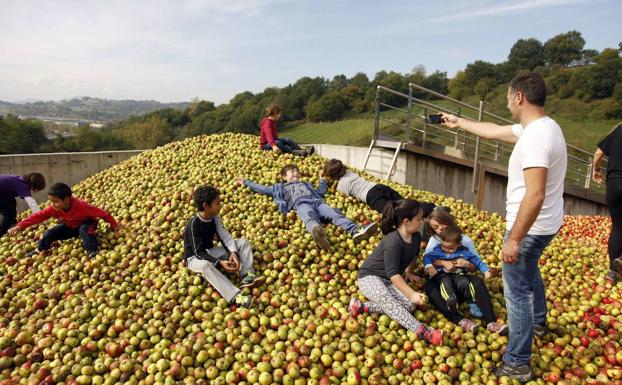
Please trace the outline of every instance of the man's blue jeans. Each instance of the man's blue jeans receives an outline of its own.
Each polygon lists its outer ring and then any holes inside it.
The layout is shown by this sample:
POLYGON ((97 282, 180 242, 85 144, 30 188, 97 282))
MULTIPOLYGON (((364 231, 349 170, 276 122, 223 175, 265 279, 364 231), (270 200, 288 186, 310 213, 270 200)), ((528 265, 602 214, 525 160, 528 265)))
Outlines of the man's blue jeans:
MULTIPOLYGON (((287 138, 278 138, 280 139, 276 139, 276 144, 279 149, 281 149, 282 152, 286 153, 290 153, 295 150, 301 150, 300 146, 291 139, 287 138)), ((272 148, 269 144, 265 144, 262 148, 264 150, 272 150, 272 148)))
MULTIPOLYGON (((505 299, 508 317, 509 339, 503 359, 504 362, 512 366, 518 366, 529 364, 532 354, 533 328, 535 324, 545 325, 547 310, 545 289, 539 269, 539 259, 543 251, 556 234, 550 235, 527 235, 520 243, 518 262, 514 264, 503 264, 502 273, 505 299)), ((505 235, 505 241, 509 235, 509 230, 505 235)))

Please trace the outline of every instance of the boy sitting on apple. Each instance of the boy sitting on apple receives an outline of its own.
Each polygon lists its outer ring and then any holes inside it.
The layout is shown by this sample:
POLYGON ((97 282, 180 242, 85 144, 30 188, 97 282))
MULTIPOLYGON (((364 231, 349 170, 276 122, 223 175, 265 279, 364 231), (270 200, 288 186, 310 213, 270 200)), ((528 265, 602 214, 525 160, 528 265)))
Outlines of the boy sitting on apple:
POLYGON ((219 267, 227 273, 240 273, 240 286, 252 288, 258 286, 264 281, 264 277, 256 275, 253 265, 253 254, 248 241, 244 238, 234 239, 229 232, 225 229, 219 216, 221 207, 220 194, 216 188, 211 186, 201 186, 194 192, 194 202, 198 213, 188 220, 184 234, 184 246, 186 262, 189 269, 202 275, 229 303, 248 308, 252 305, 253 297, 245 295, 218 269, 219 267), (214 247, 214 239, 216 235, 221 240, 222 246, 214 247))

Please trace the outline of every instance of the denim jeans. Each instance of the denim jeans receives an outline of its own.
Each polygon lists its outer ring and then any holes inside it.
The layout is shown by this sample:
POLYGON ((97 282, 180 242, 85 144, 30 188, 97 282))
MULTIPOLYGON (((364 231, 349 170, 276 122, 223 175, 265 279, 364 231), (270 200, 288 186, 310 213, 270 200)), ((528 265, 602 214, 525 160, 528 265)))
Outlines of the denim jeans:
POLYGON ((352 235, 356 232, 357 228, 356 224, 347 218, 338 210, 319 200, 318 201, 298 204, 295 208, 295 211, 305 225, 308 232, 311 232, 314 225, 320 224, 322 219, 327 219, 337 226, 339 226, 352 235))
POLYGON ((63 224, 58 225, 46 231, 38 244, 38 250, 42 251, 49 249, 54 241, 65 240, 79 236, 83 243, 84 249, 89 253, 97 252, 98 242, 95 233, 96 222, 88 221, 76 228, 71 228, 63 224))
MULTIPOLYGON (((279 149, 281 149, 282 152, 286 153, 290 153, 295 150, 299 150, 301 149, 298 144, 293 141, 292 139, 286 138, 278 138, 280 139, 276 139, 276 144, 279 149)), ((272 148, 269 144, 265 144, 262 148, 264 150, 272 150, 272 148)))
MULTIPOLYGON (((504 362, 512 366, 518 366, 529 364, 532 352, 533 328, 535 324, 545 325, 547 310, 545 289, 539 269, 539 259, 543 251, 556 234, 550 235, 527 235, 520 243, 518 262, 514 264, 503 264, 502 272, 504 292, 508 317, 509 339, 503 359, 504 362)), ((509 230, 505 235, 505 241, 509 236, 509 230)))

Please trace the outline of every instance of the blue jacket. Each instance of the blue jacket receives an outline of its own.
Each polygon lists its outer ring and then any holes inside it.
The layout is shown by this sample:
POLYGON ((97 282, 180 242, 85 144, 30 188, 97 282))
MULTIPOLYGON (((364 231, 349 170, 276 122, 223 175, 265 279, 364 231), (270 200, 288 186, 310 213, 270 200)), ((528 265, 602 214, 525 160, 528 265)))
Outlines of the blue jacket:
MULTIPOLYGON (((475 265, 478 270, 485 273, 489 268, 485 262, 476 254, 472 252, 466 247, 461 245, 455 252, 448 254, 442 250, 440 243, 430 251, 424 255, 424 266, 432 265, 435 260, 452 260, 462 258, 475 265)), ((443 269, 437 267, 437 270, 443 271, 443 269)))
MULTIPOLYGON (((265 195, 271 196, 276 202, 281 213, 286 213, 292 210, 294 207, 288 204, 283 195, 283 187, 284 183, 277 183, 271 186, 262 185, 245 179, 244 184, 256 192, 265 195)), ((314 189, 310 183, 306 182, 300 182, 306 185, 312 193, 313 197, 322 201, 325 194, 328 188, 325 180, 321 179, 318 189, 314 189)))

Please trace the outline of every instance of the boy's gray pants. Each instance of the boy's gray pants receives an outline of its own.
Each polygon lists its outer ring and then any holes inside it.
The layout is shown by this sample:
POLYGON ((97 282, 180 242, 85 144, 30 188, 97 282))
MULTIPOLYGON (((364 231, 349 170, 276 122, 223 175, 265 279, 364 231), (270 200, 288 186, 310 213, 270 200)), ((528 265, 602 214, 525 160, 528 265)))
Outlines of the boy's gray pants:
MULTIPOLYGON (((212 262, 192 256, 186 260, 189 269, 194 272, 201 273, 206 280, 230 303, 240 291, 212 262)), ((240 278, 249 272, 254 272, 253 265, 253 254, 249 242, 244 238, 234 240, 238 251, 238 257, 240 264, 240 278)), ((207 250, 210 255, 221 260, 226 260, 230 257, 224 247, 220 246, 207 250)))

